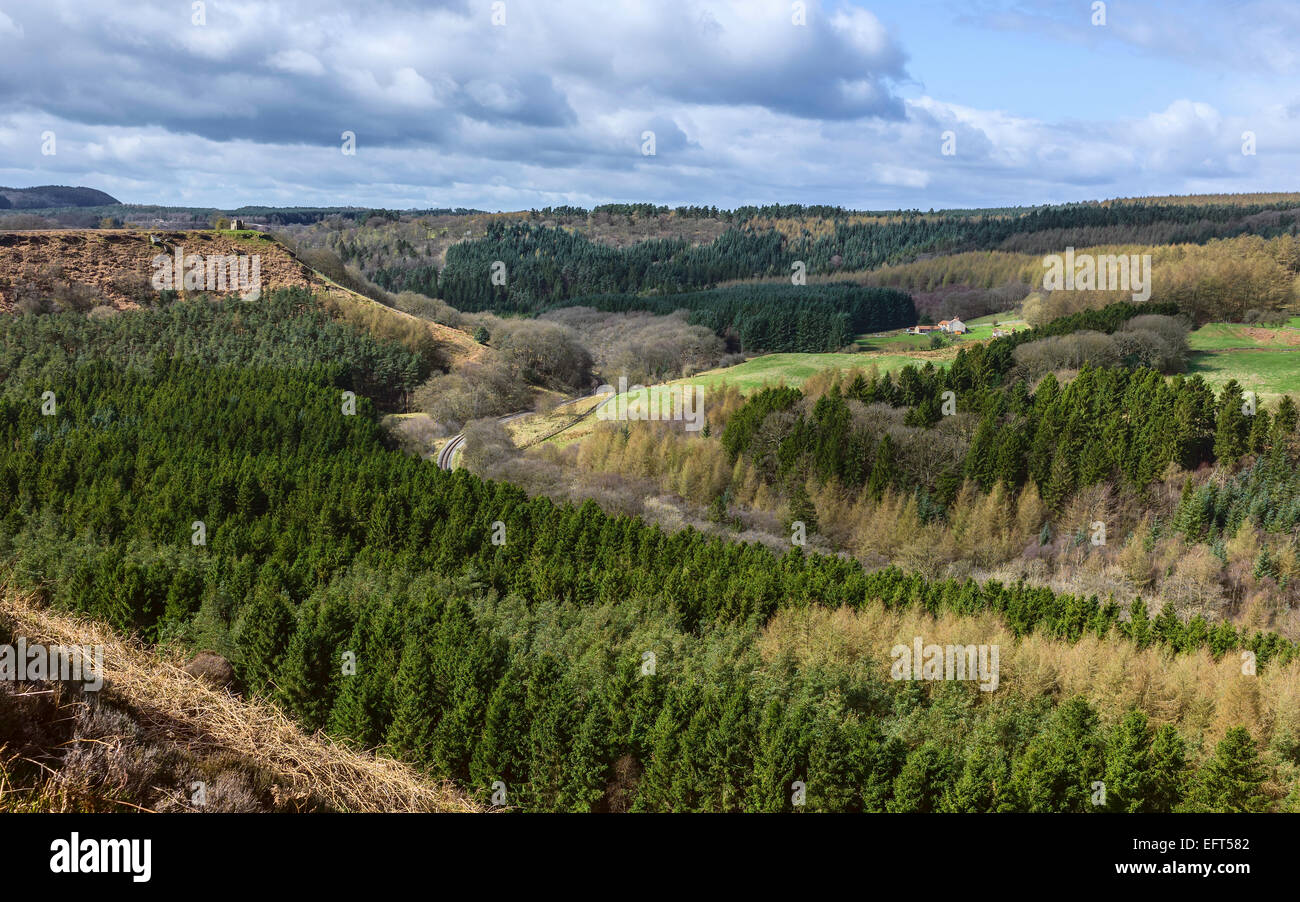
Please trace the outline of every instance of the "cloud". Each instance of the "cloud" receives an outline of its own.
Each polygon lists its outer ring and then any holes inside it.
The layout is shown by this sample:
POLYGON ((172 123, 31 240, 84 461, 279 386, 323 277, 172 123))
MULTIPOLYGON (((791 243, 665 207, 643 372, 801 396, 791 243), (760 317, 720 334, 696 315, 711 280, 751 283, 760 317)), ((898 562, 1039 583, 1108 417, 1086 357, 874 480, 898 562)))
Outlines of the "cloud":
POLYGON ((806 26, 795 26, 785 0, 665 0, 619 8, 603 0, 576 0, 563 4, 511 0, 506 26, 493 25, 491 3, 427 4, 385 0, 360 6, 335 0, 291 0, 273 5, 245 0, 207 3, 203 24, 193 24, 187 4, 142 0, 103 2, 90 14, 74 0, 49 0, 52 8, 20 13, 33 39, 18 48, 9 76, 0 75, 10 108, 30 105, 73 120, 108 122, 121 125, 157 124, 214 138, 285 139, 285 122, 296 123, 308 141, 346 121, 378 144, 431 139, 449 132, 449 123, 424 128, 412 121, 397 128, 374 120, 401 110, 447 108, 448 115, 550 127, 570 126, 577 115, 557 81, 582 81, 603 88, 602 102, 619 106, 631 98, 694 104, 753 105, 805 118, 898 117, 902 108, 890 85, 904 75, 902 53, 875 17, 861 10, 825 15, 815 1, 806 26), (135 91, 144 83, 164 84, 177 102, 135 91), (228 115, 201 101, 216 91, 228 102, 228 115))
POLYGON ((284 72, 297 75, 320 76, 325 74, 325 68, 318 58, 305 50, 297 49, 290 49, 280 51, 267 58, 267 65, 274 69, 284 72))
MULTIPOLYGON (((491 0, 379 0, 363 5, 350 0, 208 0, 205 25, 192 25, 190 4, 164 0, 102 0, 91 11, 79 0, 46 0, 0 15, 6 62, 0 76, 0 180, 10 184, 87 183, 133 201, 232 206, 245 203, 522 207, 617 200, 734 205, 780 201, 881 208, 1032 203, 1179 190, 1214 183, 1217 191, 1290 186, 1300 130, 1297 95, 1204 99, 1189 87, 1182 97, 1141 104, 1143 85, 1134 84, 1123 115, 1101 112, 1090 119, 1064 120, 1055 109, 1005 109, 996 95, 961 104, 919 92, 910 56, 892 25, 848 0, 808 0, 802 25, 788 0, 507 0, 505 25, 494 24, 491 0), (59 134, 58 157, 42 157, 38 135, 50 128, 59 134), (1242 157, 1239 137, 1247 128, 1259 133, 1259 156, 1242 157), (343 131, 357 134, 357 155, 339 152, 343 131), (942 133, 956 133, 956 155, 941 154, 942 133), (643 132, 655 132, 656 155, 641 155, 643 132)), ((1144 54, 1196 54, 1209 39, 1163 3, 1110 5, 1109 31, 1078 24, 1078 11, 1035 0, 974 5, 970 21, 1084 47, 1112 38, 1144 54)), ((1270 67, 1286 70, 1296 16, 1260 0, 1247 0, 1243 9, 1274 12, 1274 32, 1260 39, 1270 67)), ((1234 15, 1218 29, 1224 47, 1235 48, 1259 29, 1234 15)), ((985 66, 1023 80, 1017 60, 989 56, 985 66)))
POLYGON ((931 175, 926 171, 910 167, 881 163, 875 163, 872 168, 876 181, 886 186, 898 186, 910 188, 924 188, 931 182, 931 175))
POLYGON ((1256 74, 1264 70, 1280 76, 1300 73, 1300 8, 1291 0, 1150 0, 1107 3, 1105 25, 1093 25, 1092 2, 1062 3, 1057 0, 1016 0, 1009 9, 1002 0, 966 0, 961 18, 967 22, 1001 30, 1021 32, 1041 40, 1046 37, 1095 46, 1116 42, 1155 56, 1178 60, 1200 67, 1210 64, 1256 74))
POLYGON ((14 22, 9 16, 0 10, 0 37, 13 37, 21 39, 25 35, 22 27, 14 22))

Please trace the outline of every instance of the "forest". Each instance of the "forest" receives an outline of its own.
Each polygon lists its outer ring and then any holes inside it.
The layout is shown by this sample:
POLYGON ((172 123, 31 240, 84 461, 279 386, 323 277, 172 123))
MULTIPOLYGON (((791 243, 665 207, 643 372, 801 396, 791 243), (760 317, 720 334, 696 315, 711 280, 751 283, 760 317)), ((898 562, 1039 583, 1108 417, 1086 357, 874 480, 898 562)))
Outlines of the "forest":
POLYGON ((1050 371, 1030 390, 1013 353, 1049 340, 1104 331, 1114 331, 1150 308, 1123 304, 1059 319, 1046 326, 961 350, 949 368, 909 365, 896 374, 867 379, 863 374, 819 397, 809 416, 788 413, 804 396, 795 388, 769 388, 754 395, 730 419, 721 440, 733 460, 746 455, 770 481, 799 482, 807 473, 851 487, 869 485, 877 498, 889 486, 921 490, 941 508, 951 502, 965 478, 988 490, 997 482, 1014 491, 1032 479, 1049 508, 1058 510, 1078 489, 1098 483, 1125 483, 1140 491, 1160 476, 1170 463, 1189 470, 1214 461, 1232 465, 1248 453, 1261 455, 1287 446, 1296 432, 1297 410, 1290 398, 1284 396, 1274 417, 1265 409, 1250 414, 1240 386, 1231 381, 1217 398, 1200 377, 1165 379, 1160 372, 1146 367, 1096 366, 1085 363, 1072 381, 1062 386, 1050 371), (967 444, 958 446, 928 474, 905 474, 898 468, 896 438, 871 424, 855 427, 849 402, 907 407, 909 427, 934 427, 944 416, 965 413, 979 422, 967 444))
POLYGON ((851 283, 824 283, 804 286, 784 284, 739 285, 711 290, 645 298, 625 294, 591 295, 575 299, 572 304, 610 312, 647 311, 664 317, 678 310, 689 310, 688 323, 710 328, 716 334, 732 341, 741 352, 832 352, 849 345, 857 334, 906 327, 916 322, 916 311, 908 294, 893 289, 867 288, 851 283))
MULTIPOLYGON (((1088 654, 1158 655, 1199 668, 1231 667, 1238 652, 1253 652, 1264 677, 1295 662, 1297 646, 1279 635, 1175 613, 1026 585, 933 579, 794 548, 783 554, 686 530, 674 533, 588 505, 563 505, 395 451, 370 397, 396 397, 420 371, 410 353, 324 317, 300 297, 284 297, 278 316, 258 317, 232 304, 175 304, 155 313, 149 329, 61 314, 8 319, 0 460, 0 550, 20 584, 41 589, 52 603, 157 642, 215 648, 230 655, 247 690, 274 698, 303 723, 369 748, 382 747, 485 798, 499 780, 523 810, 788 811, 792 781, 806 782, 812 811, 1091 811, 1090 782, 1105 776, 1114 810, 1262 810, 1282 804, 1287 777, 1247 731, 1227 726, 1212 747, 1200 747, 1200 731, 1151 726, 1132 698, 1122 702, 1017 692, 991 703, 971 685, 919 686, 840 659, 816 661, 797 638, 826 616, 850 617, 865 630, 878 615, 916 619, 898 628, 954 629, 959 622, 997 623, 1007 648, 1047 641, 1088 654), (285 361, 274 348, 290 327, 300 360, 285 361), (41 409, 46 391, 54 392, 54 413, 41 409)), ((1040 390, 1016 402, 1055 415, 1040 390)), ((1279 731, 1274 741, 1284 758, 1295 739, 1279 731)), ((877 658, 893 643, 882 638, 866 647, 877 658)))
POLYGON ((1286 306, 1300 261, 1294 242, 1300 210, 1288 199, 1251 203, 1180 204, 1133 202, 976 211, 870 213, 823 207, 776 205, 726 210, 625 205, 547 208, 514 215, 475 215, 470 211, 436 211, 421 217, 374 210, 369 216, 323 219, 295 232, 305 254, 327 250, 383 291, 435 298, 462 312, 533 315, 574 305, 619 312, 689 310, 692 323, 706 326, 728 340, 731 351, 815 353, 840 350, 857 335, 960 314, 977 318, 1024 302, 1026 317, 1035 325, 1122 299, 1120 293, 1036 292, 1042 276, 1040 257, 1071 246, 1154 256, 1156 304, 1174 304, 1196 322, 1266 316, 1286 306), (883 288, 902 288, 913 297, 880 292, 883 288), (1241 285, 1240 293, 1220 290, 1226 285, 1241 285), (800 273, 808 285, 791 284, 800 273), (852 283, 877 286, 865 292, 852 283))
POLYGON ((462 311, 530 312, 584 295, 618 293, 645 295, 706 289, 729 280, 788 276, 795 261, 802 261, 812 275, 865 271, 926 257, 974 251, 1008 251, 1025 254, 1059 253, 1065 248, 1123 244, 1196 245, 1248 235, 1265 239, 1296 234, 1300 213, 1292 202, 1254 205, 1079 204, 1023 210, 934 213, 861 214, 820 208, 780 207, 744 209, 713 217, 726 228, 714 240, 699 244, 680 238, 648 238, 624 247, 601 242, 597 219, 623 215, 631 221, 692 219, 678 211, 615 210, 562 210, 575 225, 548 225, 531 218, 489 220, 482 236, 451 244, 435 283, 417 244, 399 238, 376 244, 367 240, 364 231, 336 233, 333 249, 372 278, 437 287, 439 296, 462 311), (488 280, 493 262, 505 264, 504 285, 488 280))
POLYGON ((409 348, 348 326, 331 317, 314 296, 300 288, 269 292, 255 305, 232 298, 165 303, 123 315, 94 318, 69 312, 0 317, 0 396, 13 397, 26 386, 55 385, 65 372, 81 364, 98 361, 129 369, 150 368, 158 358, 177 360, 200 366, 290 367, 331 364, 342 368, 342 378, 360 394, 375 398, 381 404, 390 405, 429 376, 438 362, 436 349, 429 342, 409 348))

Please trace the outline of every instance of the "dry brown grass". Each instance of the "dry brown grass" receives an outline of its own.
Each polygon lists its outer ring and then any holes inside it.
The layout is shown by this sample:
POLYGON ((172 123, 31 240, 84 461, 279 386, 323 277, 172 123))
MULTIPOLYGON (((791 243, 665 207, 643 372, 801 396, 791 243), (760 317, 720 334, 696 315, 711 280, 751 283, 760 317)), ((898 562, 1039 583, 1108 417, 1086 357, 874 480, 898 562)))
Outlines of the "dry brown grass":
POLYGON ((328 280, 323 275, 313 273, 326 283, 324 289, 318 292, 327 310, 353 325, 379 337, 397 341, 412 350, 425 335, 431 337, 449 366, 457 368, 465 364, 480 361, 491 355, 490 350, 476 342, 467 333, 384 305, 328 280))
POLYGON ((481 809, 450 784, 430 780, 403 763, 378 755, 353 751, 321 734, 305 735, 280 709, 261 701, 240 698, 196 680, 181 670, 181 660, 162 657, 137 642, 125 640, 93 621, 44 608, 22 593, 0 589, 0 619, 13 634, 26 636, 29 642, 69 646, 102 646, 104 650, 104 698, 125 707, 146 736, 200 757, 234 756, 273 776, 277 785, 290 795, 278 807, 294 809, 294 801, 322 800, 329 809, 362 812, 473 812, 481 809))
POLYGON ((594 420, 591 416, 597 406, 607 400, 605 395, 581 399, 574 403, 512 421, 508 424, 507 429, 516 446, 522 449, 531 447, 555 437, 589 419, 594 420))

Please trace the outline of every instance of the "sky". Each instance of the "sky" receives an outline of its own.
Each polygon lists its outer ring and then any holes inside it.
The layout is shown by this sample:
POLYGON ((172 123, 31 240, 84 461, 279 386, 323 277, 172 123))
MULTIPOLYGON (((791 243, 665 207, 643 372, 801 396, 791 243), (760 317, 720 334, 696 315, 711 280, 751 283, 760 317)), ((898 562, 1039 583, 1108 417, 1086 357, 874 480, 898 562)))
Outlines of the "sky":
POLYGON ((1295 0, 893 0, 883 3, 800 0, 0 0, 0 185, 67 184, 99 188, 127 203, 233 208, 244 204, 507 210, 617 202, 734 206, 770 203, 830 204, 856 209, 931 209, 1025 205, 1148 195, 1300 190, 1300 3, 1295 0))

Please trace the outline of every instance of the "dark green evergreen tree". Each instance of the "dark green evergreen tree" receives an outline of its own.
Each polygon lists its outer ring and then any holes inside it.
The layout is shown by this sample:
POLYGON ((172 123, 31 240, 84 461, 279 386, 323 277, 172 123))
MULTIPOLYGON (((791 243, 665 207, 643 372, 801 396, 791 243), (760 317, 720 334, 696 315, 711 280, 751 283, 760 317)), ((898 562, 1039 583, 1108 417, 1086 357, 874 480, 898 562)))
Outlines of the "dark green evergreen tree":
POLYGON ((1263 789, 1268 774, 1259 758, 1255 742, 1245 727, 1232 727, 1217 745, 1214 754, 1198 769, 1185 805, 1191 811, 1213 813, 1261 812, 1268 809, 1268 798, 1263 789))

